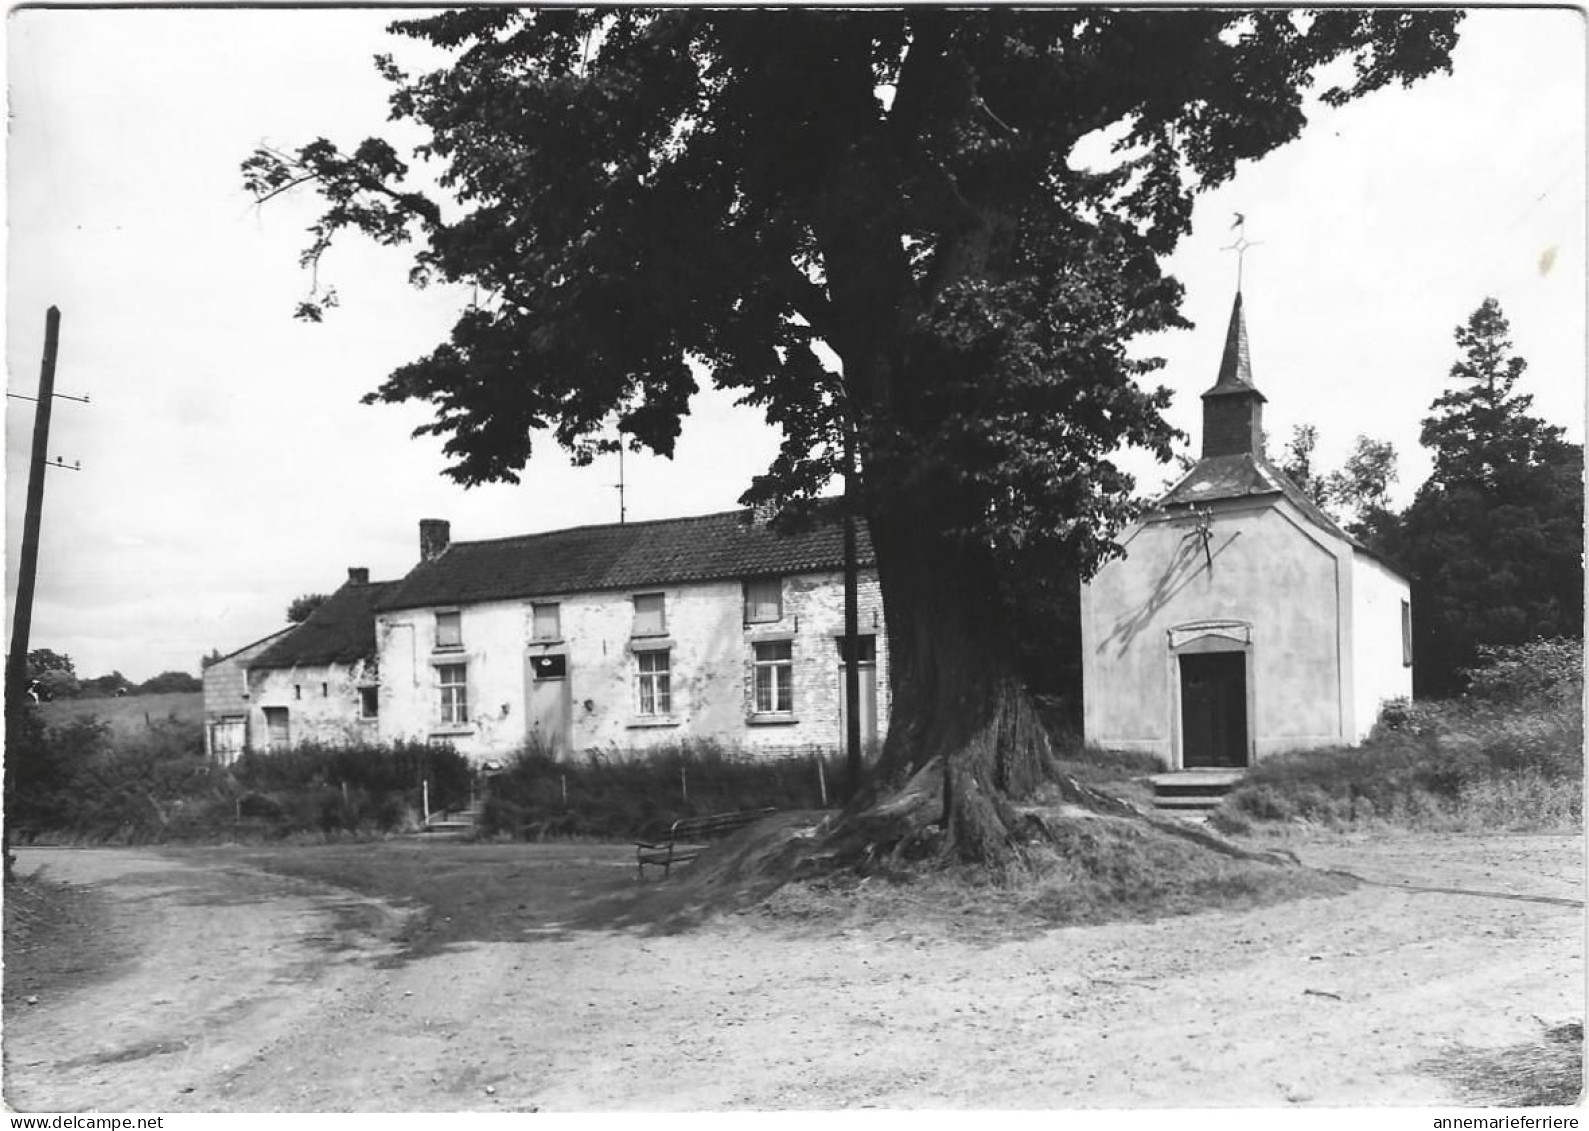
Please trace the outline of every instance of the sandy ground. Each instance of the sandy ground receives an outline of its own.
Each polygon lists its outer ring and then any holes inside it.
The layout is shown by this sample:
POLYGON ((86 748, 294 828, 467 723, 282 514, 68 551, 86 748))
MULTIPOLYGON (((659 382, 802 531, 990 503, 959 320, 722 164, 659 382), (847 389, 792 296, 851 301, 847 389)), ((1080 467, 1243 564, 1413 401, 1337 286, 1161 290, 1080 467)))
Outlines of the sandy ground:
MULTIPOLYGON (((1352 872, 1367 882, 1346 896, 1147 923, 1057 929, 993 944, 905 926, 841 930, 738 915, 675 936, 530 923, 520 941, 467 943, 427 957, 401 957, 395 939, 409 911, 192 852, 23 849, 18 868, 102 895, 114 944, 98 964, 29 1005, 25 986, 7 986, 4 1095, 13 1109, 39 1111, 510 1111, 900 1108, 1069 1108, 1459 1104, 1464 1096, 1437 1068, 1445 1054, 1538 1041, 1544 1029, 1584 1016, 1583 841, 1563 836, 1319 838, 1291 845, 1309 865, 1352 872)), ((633 868, 626 849, 581 849, 588 868, 633 868)))

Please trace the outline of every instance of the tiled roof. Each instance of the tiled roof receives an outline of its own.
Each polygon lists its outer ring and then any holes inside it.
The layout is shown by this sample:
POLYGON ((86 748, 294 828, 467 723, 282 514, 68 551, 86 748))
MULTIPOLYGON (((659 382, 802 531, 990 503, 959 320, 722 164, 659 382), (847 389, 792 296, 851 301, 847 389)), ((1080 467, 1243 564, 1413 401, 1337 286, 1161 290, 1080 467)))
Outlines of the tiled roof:
POLYGON ((1167 509, 1176 507, 1201 505, 1209 502, 1255 496, 1282 494, 1314 523, 1335 536, 1354 541, 1318 507, 1281 471, 1261 455, 1244 454, 1210 457, 1200 460, 1183 479, 1156 502, 1156 507, 1167 509))
POLYGON ((1344 530, 1321 509, 1282 471, 1262 456, 1242 454, 1207 458, 1199 461, 1184 478, 1154 504, 1155 509, 1166 510, 1200 505, 1216 501, 1277 494, 1284 496, 1316 526, 1345 541, 1361 552, 1400 574, 1402 570, 1398 565, 1363 544, 1344 530))
MULTIPOLYGON (((486 541, 452 543, 442 554, 415 567, 379 605, 383 609, 515 599, 681 583, 835 570, 843 568, 842 524, 830 520, 800 533, 780 534, 751 519, 751 511, 738 510, 708 515, 655 521, 582 527, 486 541)), ((872 565, 872 548, 863 522, 857 532, 858 561, 872 565)))
POLYGON ((250 662, 251 668, 286 668, 296 666, 352 662, 376 655, 374 609, 381 598, 395 589, 400 582, 378 582, 365 584, 346 583, 336 591, 305 621, 250 662))

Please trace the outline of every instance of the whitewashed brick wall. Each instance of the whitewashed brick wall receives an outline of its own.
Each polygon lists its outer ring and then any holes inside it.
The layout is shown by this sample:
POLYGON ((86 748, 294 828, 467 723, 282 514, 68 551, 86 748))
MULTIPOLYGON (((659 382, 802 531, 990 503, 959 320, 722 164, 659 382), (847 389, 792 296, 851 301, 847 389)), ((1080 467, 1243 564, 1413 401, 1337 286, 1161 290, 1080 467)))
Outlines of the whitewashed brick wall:
MULTIPOLYGON (((552 646, 533 643, 532 601, 517 600, 384 613, 378 617, 377 632, 381 673, 380 738, 448 740, 477 761, 505 757, 526 743, 529 715, 528 656, 559 652, 567 656, 572 750, 637 751, 680 740, 712 739, 769 756, 841 746, 840 707, 843 680, 837 641, 844 629, 841 572, 785 577, 780 621, 747 626, 740 580, 546 597, 559 603, 562 641, 552 646), (637 705, 633 596, 651 592, 664 593, 673 710, 664 718, 642 717, 637 705), (788 721, 753 722, 752 642, 770 638, 789 639, 793 655, 793 711, 788 721), (464 728, 439 725, 440 695, 434 674, 437 663, 468 664, 469 721, 464 728), (460 611, 462 650, 441 652, 435 645, 436 611, 460 611)), ((876 636, 878 734, 886 732, 888 709, 886 629, 876 574, 864 572, 859 586, 860 632, 876 636)))

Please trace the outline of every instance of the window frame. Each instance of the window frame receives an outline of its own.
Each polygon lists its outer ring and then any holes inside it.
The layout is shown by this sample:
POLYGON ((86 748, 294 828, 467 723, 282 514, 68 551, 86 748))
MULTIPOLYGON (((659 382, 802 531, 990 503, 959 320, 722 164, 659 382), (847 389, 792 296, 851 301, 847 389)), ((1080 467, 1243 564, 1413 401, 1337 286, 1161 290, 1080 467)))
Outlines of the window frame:
POLYGON ((637 717, 647 719, 664 718, 672 715, 673 709, 671 690, 671 648, 658 648, 635 652, 635 691, 634 706, 637 717), (646 709, 648 693, 650 698, 650 710, 646 709), (656 665, 658 656, 662 662, 659 669, 656 665))
POLYGON ((444 727, 466 727, 469 721, 468 665, 465 661, 434 664, 433 669, 435 673, 436 703, 440 725, 444 727), (459 673, 456 680, 449 678, 449 673, 459 673))
POLYGON ((753 714, 760 717, 793 716, 795 691, 793 639, 755 641, 752 642, 752 702, 753 714), (763 649, 777 650, 782 649, 784 654, 763 656, 763 649), (767 693, 764 707, 764 689, 767 693))
POLYGON ((645 637, 666 636, 667 630, 666 595, 659 591, 632 594, 632 602, 634 617, 632 624, 631 635, 635 637, 645 637), (656 600, 656 625, 654 629, 642 626, 641 600, 656 600))
POLYGON ((462 618, 460 609, 444 609, 435 611, 434 638, 434 649, 438 652, 453 652, 462 651, 464 647, 462 636, 462 618), (453 626, 454 639, 450 640, 444 639, 443 624, 449 624, 453 626))
POLYGON ((778 623, 784 616, 783 577, 779 576, 748 578, 744 579, 742 584, 743 602, 743 620, 746 625, 778 623), (773 616, 756 615, 752 609, 764 607, 766 602, 753 603, 752 589, 757 586, 771 587, 773 594, 772 606, 773 616))
POLYGON ((552 643, 563 640, 561 624, 561 602, 531 602, 531 641, 537 643, 552 643), (541 631, 541 615, 543 610, 550 610, 553 621, 553 631, 549 636, 541 631))
POLYGON ((379 718, 379 687, 358 687, 359 707, 359 717, 361 721, 373 721, 379 718))
POLYGON ((1401 603, 1402 667, 1409 668, 1413 667, 1413 641, 1411 600, 1405 597, 1401 603))

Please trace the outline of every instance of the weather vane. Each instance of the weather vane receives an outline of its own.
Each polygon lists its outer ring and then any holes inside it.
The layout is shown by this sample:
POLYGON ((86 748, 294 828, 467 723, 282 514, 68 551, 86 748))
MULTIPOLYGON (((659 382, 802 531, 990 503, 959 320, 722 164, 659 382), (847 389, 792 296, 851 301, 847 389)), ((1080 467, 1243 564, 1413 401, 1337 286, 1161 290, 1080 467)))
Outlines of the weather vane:
POLYGON ((1235 220, 1231 228, 1237 231, 1237 235, 1233 243, 1219 250, 1236 250, 1238 257, 1237 293, 1241 292, 1245 252, 1252 247, 1261 245, 1263 241, 1252 241, 1247 239, 1245 235, 1245 215, 1240 212, 1234 212, 1235 220))

